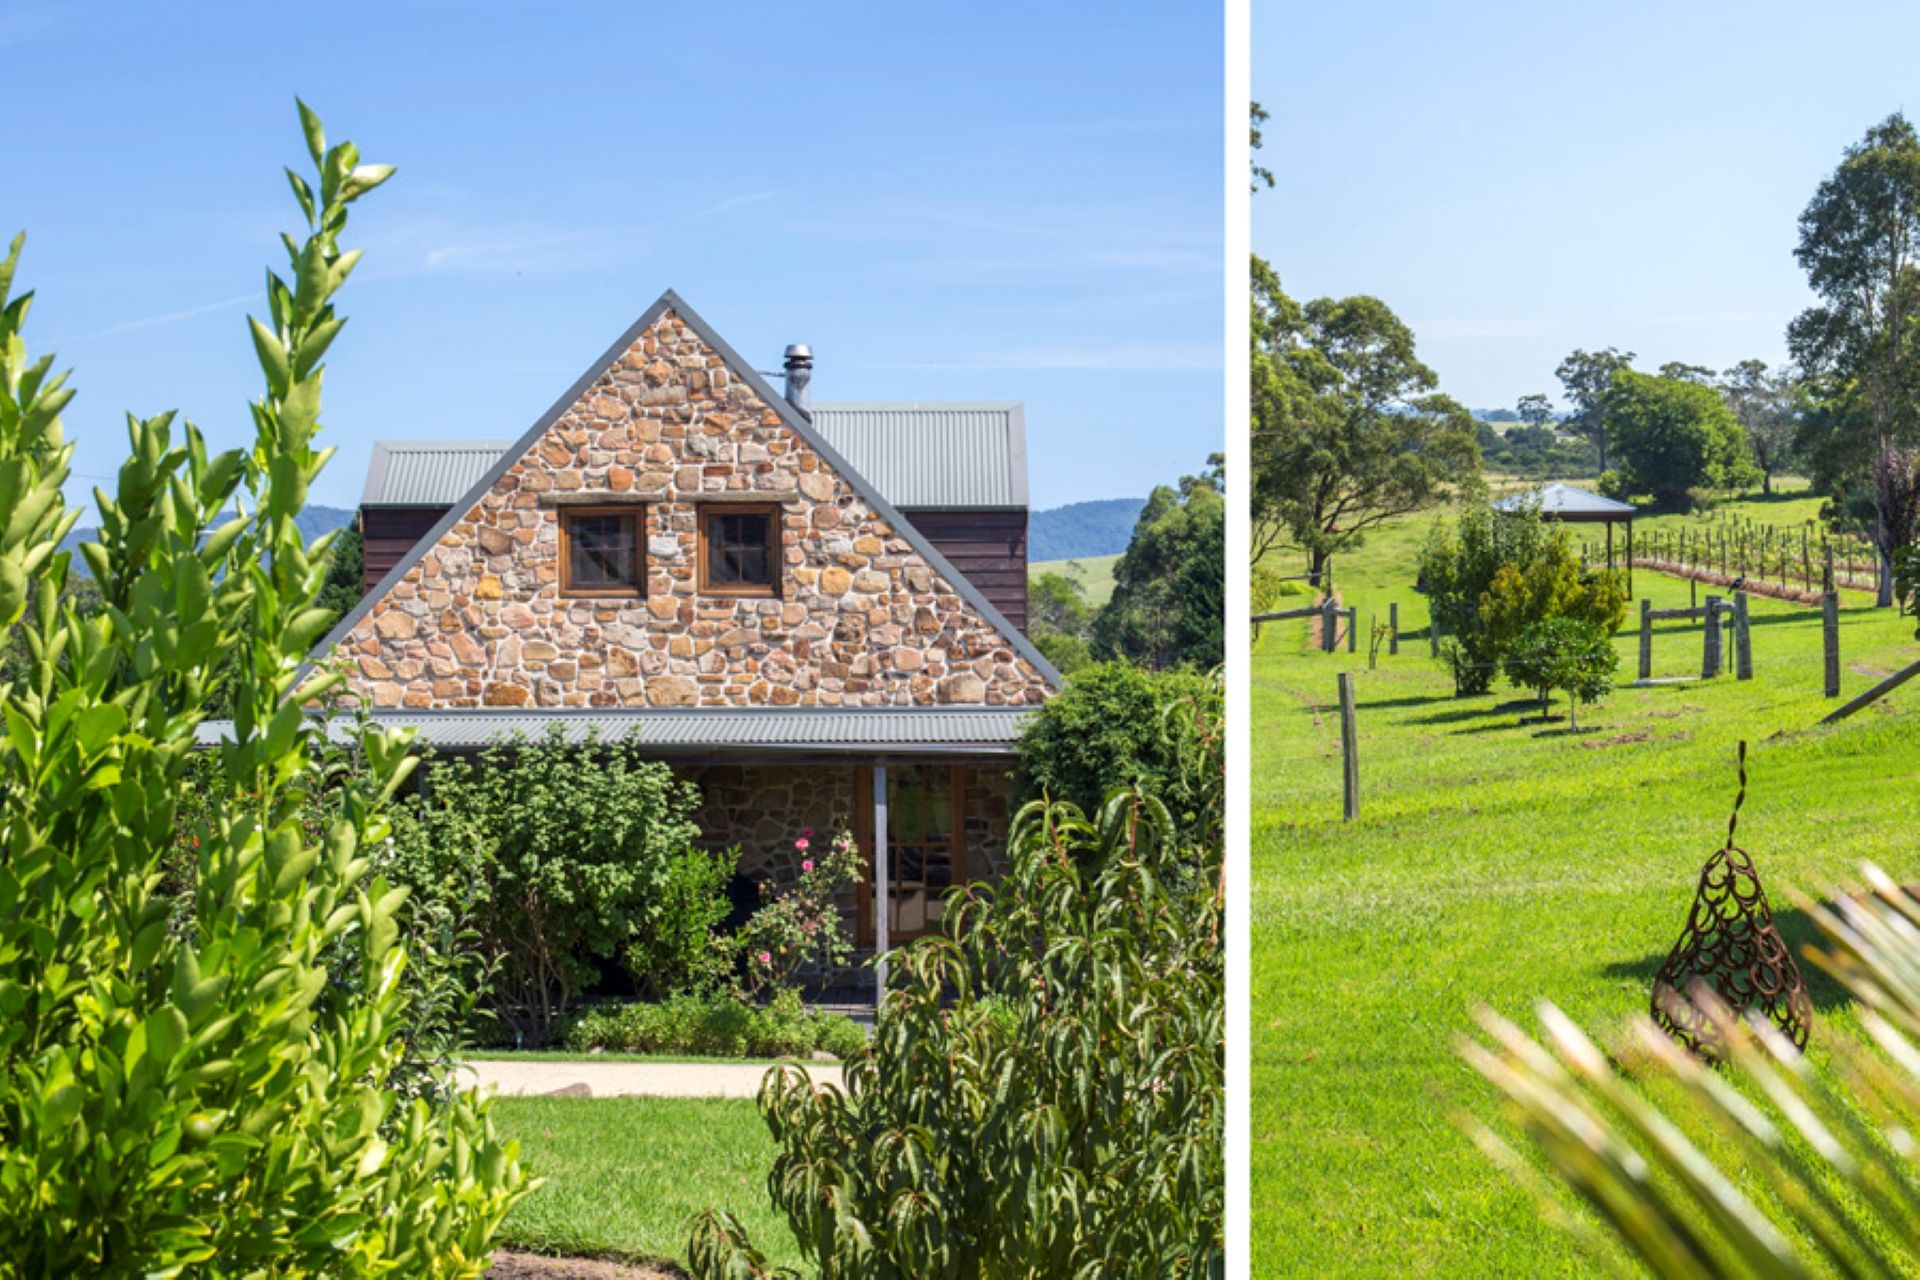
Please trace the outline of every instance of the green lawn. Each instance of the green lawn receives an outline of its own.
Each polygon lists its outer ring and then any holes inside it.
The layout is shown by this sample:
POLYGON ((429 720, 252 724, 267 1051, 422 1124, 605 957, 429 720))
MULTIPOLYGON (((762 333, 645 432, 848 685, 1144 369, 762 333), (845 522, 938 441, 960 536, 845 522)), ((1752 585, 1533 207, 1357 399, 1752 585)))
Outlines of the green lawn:
POLYGON ((1113 570, 1119 559, 1119 555, 1087 557, 1071 560, 1036 561, 1029 564, 1030 579, 1047 572, 1059 573, 1077 579, 1082 585, 1088 605, 1096 608, 1104 605, 1111 597, 1114 587, 1113 570))
POLYGON ((728 1209, 746 1225, 756 1245, 777 1263, 798 1266, 801 1260, 791 1233, 769 1203, 765 1181, 776 1149, 754 1103, 747 1100, 622 1098, 587 1099, 510 1097, 496 1100, 493 1113, 502 1132, 520 1142, 524 1166, 548 1182, 509 1214, 501 1244, 543 1252, 685 1264, 689 1219, 707 1207, 728 1209))
MULTIPOLYGON (((1258 1275, 1586 1275, 1593 1268, 1456 1129, 1457 1114, 1494 1115, 1493 1094, 1453 1054, 1450 1043, 1482 1001, 1530 1025, 1532 1004, 1548 996, 1603 1034, 1645 1007, 1649 982, 1683 924, 1700 864, 1725 839, 1736 740, 1749 740, 1751 788, 1740 827, 1793 943, 1811 934, 1784 891, 1850 882, 1864 857, 1906 876, 1919 872, 1920 686, 1910 686, 1832 730, 1810 728, 1824 712, 1818 610, 1759 599, 1753 601, 1755 679, 1620 690, 1581 714, 1581 734, 1524 722, 1513 689, 1458 701, 1421 633, 1367 671, 1366 620, 1398 600, 1404 632, 1425 628, 1425 601, 1411 590, 1414 552, 1432 521, 1427 517, 1390 528, 1336 565, 1338 588, 1360 611, 1363 641, 1358 655, 1310 653, 1304 623, 1268 624, 1253 654, 1253 1268, 1258 1275), (1362 765, 1362 818, 1343 825, 1335 672, 1356 672, 1362 765)), ((1841 622, 1845 696, 1920 656, 1912 623, 1848 593, 1841 622)), ((1698 674, 1699 624, 1667 623, 1656 634, 1655 675, 1698 674)), ((1741 505, 1753 518, 1787 525, 1818 505, 1804 498, 1741 505)), ((1849 1016, 1830 988, 1815 980, 1814 1061, 1825 1029, 1849 1016)), ((1687 583, 1641 572, 1635 585, 1661 607, 1687 603, 1687 583)), ((1623 684, 1635 676, 1637 619, 1617 636, 1623 684)))

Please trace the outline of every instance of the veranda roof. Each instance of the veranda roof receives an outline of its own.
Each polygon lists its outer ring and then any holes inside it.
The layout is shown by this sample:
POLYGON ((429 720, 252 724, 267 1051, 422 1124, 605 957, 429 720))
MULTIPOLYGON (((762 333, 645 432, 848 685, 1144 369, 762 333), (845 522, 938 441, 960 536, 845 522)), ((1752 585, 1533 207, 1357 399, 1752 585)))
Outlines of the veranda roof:
MULTIPOLYGON (((1032 708, 751 708, 382 710, 371 717, 379 727, 415 729, 424 744, 438 750, 474 750, 518 736, 539 740, 556 724, 568 742, 582 742, 595 732, 601 741, 633 742, 671 752, 876 754, 890 751, 927 754, 1008 754, 1032 708)), ((199 742, 207 747, 232 738, 231 720, 208 720, 198 727, 199 742)), ((337 717, 328 725, 331 738, 344 741, 353 727, 350 718, 337 717)))

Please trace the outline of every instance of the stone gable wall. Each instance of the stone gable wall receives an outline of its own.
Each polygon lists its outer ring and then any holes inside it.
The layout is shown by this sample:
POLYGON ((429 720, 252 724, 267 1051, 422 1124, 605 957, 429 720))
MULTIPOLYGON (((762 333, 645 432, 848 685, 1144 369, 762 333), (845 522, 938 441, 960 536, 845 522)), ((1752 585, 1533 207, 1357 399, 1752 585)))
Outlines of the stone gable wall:
POLYGON ((734 376, 722 358, 669 310, 635 341, 343 639, 337 650, 354 665, 350 683, 377 707, 862 706, 1015 705, 1038 703, 1048 694, 1044 678, 747 384, 734 376), (595 496, 644 504, 647 598, 565 598, 559 593, 559 503, 595 496), (763 498, 782 504, 783 593, 776 599, 709 596, 698 592, 696 520, 703 497, 763 498))

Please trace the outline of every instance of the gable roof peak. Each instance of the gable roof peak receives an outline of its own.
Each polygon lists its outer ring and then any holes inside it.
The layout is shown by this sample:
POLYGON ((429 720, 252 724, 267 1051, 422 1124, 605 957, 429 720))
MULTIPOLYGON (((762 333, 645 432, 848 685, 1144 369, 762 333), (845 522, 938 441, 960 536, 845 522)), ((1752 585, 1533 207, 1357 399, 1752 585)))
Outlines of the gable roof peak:
POLYGON ((1063 685, 1061 674, 1033 644, 845 459, 802 412, 777 391, 670 286, 585 371, 462 495, 445 514, 317 645, 311 656, 317 660, 346 638, 379 600, 401 582, 406 575, 581 398, 669 311, 724 362, 730 375, 744 384, 795 433, 883 519, 1055 691, 1063 685))

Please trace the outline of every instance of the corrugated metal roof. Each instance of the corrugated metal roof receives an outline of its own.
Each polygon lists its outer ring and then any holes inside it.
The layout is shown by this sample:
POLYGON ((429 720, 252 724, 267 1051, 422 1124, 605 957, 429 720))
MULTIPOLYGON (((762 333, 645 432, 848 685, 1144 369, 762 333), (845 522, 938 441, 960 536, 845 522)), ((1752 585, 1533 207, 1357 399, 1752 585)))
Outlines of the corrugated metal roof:
POLYGON ((514 443, 510 440, 439 441, 376 441, 361 500, 364 506, 449 506, 463 496, 514 443))
MULTIPOLYGON (((568 742, 582 742, 595 733, 603 741, 636 742, 669 750, 715 749, 824 752, 925 751, 1003 754, 1010 750, 1024 721, 1033 713, 1029 708, 944 709, 898 708, 719 708, 715 709, 525 709, 477 709, 376 712, 372 718, 381 727, 416 729, 424 743, 439 749, 473 749, 517 735, 539 739, 557 724, 568 742)), ((204 721, 197 730, 202 746, 231 739, 231 721, 204 721)), ((336 718, 328 728, 335 739, 344 741, 352 726, 350 719, 336 718)))
MULTIPOLYGON (((1024 412, 1019 402, 941 403, 892 402, 816 404, 811 422, 833 448, 896 508, 1026 507, 1027 501, 1024 412)), ((515 442, 506 440, 431 441, 376 441, 362 499, 363 506, 448 506, 459 500, 515 442)))
POLYGON ((1630 504, 1607 498, 1568 484, 1555 482, 1542 487, 1502 499, 1493 504, 1496 510, 1514 511, 1529 503, 1535 503, 1543 516, 1587 516, 1630 515, 1636 510, 1630 504))
POLYGON ((940 403, 926 402, 832 402, 811 406, 812 425, 896 508, 1026 507, 1027 503, 1024 410, 1019 402, 940 403))

